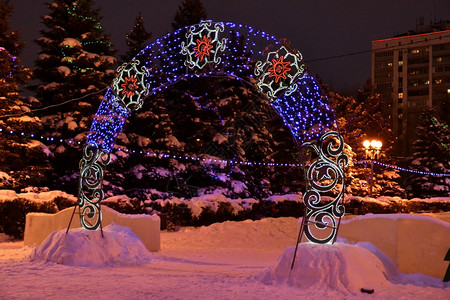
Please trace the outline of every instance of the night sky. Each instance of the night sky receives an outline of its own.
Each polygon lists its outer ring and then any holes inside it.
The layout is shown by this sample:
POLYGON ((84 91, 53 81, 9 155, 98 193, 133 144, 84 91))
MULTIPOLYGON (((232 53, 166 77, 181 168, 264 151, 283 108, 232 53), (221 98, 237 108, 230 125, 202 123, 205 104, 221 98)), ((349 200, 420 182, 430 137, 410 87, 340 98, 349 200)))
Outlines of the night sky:
MULTIPOLYGON (((253 26, 281 38, 291 39, 291 46, 300 50, 305 60, 314 74, 318 74, 331 89, 345 94, 354 93, 370 76, 370 53, 359 54, 330 59, 324 58, 371 50, 371 40, 387 38, 415 29, 416 19, 423 16, 426 24, 436 20, 450 20, 450 0, 287 0, 202 0, 210 20, 217 21, 229 21, 253 26)), ((146 30, 153 33, 152 42, 170 31, 172 22, 181 0, 96 0, 96 7, 100 7, 103 18, 101 23, 106 33, 110 34, 112 43, 119 51, 118 55, 125 51, 125 36, 131 29, 140 10, 143 14, 146 30)), ((21 57, 25 65, 31 67, 39 49, 33 41, 39 37, 39 30, 44 28, 40 18, 49 12, 44 2, 52 2, 52 0, 11 0, 14 10, 11 22, 12 29, 21 29, 22 40, 28 43, 21 57)))

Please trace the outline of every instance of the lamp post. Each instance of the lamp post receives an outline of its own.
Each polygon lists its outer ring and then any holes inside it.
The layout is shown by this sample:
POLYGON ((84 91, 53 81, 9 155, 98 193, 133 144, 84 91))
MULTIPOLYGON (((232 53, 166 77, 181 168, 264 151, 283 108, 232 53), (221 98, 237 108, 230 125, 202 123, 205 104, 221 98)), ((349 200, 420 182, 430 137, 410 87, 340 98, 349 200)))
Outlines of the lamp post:
POLYGON ((382 146, 382 142, 377 140, 373 140, 369 141, 370 140, 365 140, 363 143, 364 149, 365 147, 366 158, 369 158, 371 162, 371 169, 369 183, 369 197, 372 197, 373 179, 373 169, 374 165, 373 161, 377 158, 380 152, 382 146))

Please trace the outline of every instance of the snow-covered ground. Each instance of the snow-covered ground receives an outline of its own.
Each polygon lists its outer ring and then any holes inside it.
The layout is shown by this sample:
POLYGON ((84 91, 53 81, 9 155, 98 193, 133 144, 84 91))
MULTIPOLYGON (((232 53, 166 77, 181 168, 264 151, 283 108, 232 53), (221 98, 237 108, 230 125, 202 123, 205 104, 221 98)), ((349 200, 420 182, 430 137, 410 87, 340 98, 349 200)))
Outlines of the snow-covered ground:
POLYGON ((340 299, 358 299, 363 298, 384 299, 450 299, 450 283, 444 283, 439 279, 420 274, 404 274, 397 270, 391 261, 369 243, 350 245, 341 241, 332 246, 322 245, 300 244, 294 271, 289 272, 296 239, 297 220, 293 218, 269 218, 258 221, 226 222, 199 228, 183 228, 177 232, 161 232, 162 251, 147 254, 140 241, 126 228, 115 225, 105 227, 105 239, 100 238, 100 232, 71 230, 65 240, 62 233, 55 233, 38 248, 23 247, 22 242, 11 242, 3 240, 0 244, 0 299, 79 299, 83 298, 112 299, 298 299, 306 298, 321 299, 332 297, 340 299), (373 294, 361 293, 360 288, 375 290, 373 294))

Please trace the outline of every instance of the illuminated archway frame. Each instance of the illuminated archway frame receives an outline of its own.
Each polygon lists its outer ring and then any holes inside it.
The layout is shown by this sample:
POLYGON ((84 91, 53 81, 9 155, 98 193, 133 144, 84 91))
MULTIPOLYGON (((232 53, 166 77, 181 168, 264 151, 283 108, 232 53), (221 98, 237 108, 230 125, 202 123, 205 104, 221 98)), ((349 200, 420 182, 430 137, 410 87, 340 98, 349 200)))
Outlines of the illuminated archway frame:
POLYGON ((307 172, 307 190, 302 197, 306 207, 303 230, 309 241, 317 243, 334 243, 339 225, 336 221, 344 215, 344 207, 339 203, 344 191, 344 175, 342 169, 347 163, 347 159, 343 152, 344 142, 341 136, 335 131, 337 128, 332 109, 314 77, 309 74, 303 62, 301 54, 273 36, 248 26, 234 23, 203 21, 204 22, 177 30, 162 37, 142 50, 132 61, 121 66, 111 88, 106 93, 94 118, 80 164, 79 199, 82 226, 87 229, 99 229, 101 224, 100 203, 104 197, 102 186, 104 169, 109 161, 109 156, 116 139, 126 120, 133 112, 141 107, 145 98, 159 92, 182 79, 206 76, 227 76, 253 84, 268 100, 290 129, 297 144, 316 154, 307 172), (334 189, 341 189, 332 201, 322 202, 321 195, 334 189), (328 230, 324 237, 314 235, 316 230, 323 231, 328 230))

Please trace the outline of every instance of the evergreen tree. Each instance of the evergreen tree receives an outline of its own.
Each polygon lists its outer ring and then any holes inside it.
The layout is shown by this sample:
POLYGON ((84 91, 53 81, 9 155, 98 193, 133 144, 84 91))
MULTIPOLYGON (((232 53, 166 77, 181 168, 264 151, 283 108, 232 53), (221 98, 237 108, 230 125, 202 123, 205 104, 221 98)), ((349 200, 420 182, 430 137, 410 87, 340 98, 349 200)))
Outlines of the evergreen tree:
POLYGON ((35 41, 41 48, 37 61, 35 73, 40 82, 37 89, 37 97, 45 107, 50 106, 55 107, 43 111, 42 121, 44 125, 46 134, 58 139, 65 139, 66 143, 50 147, 55 156, 53 163, 55 170, 55 187, 60 188, 68 183, 72 186, 64 189, 76 194, 78 163, 82 155, 81 148, 84 144, 86 135, 92 122, 92 117, 95 113, 103 96, 105 88, 111 84, 115 74, 114 67, 117 60, 112 56, 115 52, 111 44, 109 35, 104 34, 104 30, 100 24, 100 10, 94 8, 94 0, 55 0, 48 5, 49 13, 43 17, 43 22, 47 29, 41 31, 42 36, 35 41))
POLYGON ((30 139, 30 133, 35 133, 41 126, 40 120, 31 114, 28 98, 21 97, 19 85, 27 83, 31 78, 32 74, 31 70, 23 66, 18 56, 25 44, 19 41, 20 37, 19 31, 10 31, 9 19, 13 8, 8 1, 0 1, 0 46, 0 90, 0 184, 0 188, 12 188, 18 190, 30 186, 39 186, 45 184, 46 174, 48 167, 48 161, 44 145, 38 141, 30 139))
MULTIPOLYGON (((392 149, 393 141, 392 131, 389 124, 382 115, 383 108, 381 99, 379 94, 371 95, 370 86, 366 86, 365 91, 359 91, 356 99, 352 97, 343 97, 328 91, 330 103, 336 114, 338 125, 347 145, 345 151, 350 159, 350 164, 347 170, 346 179, 347 193, 360 196, 365 196, 369 194, 370 163, 363 165, 354 163, 368 158, 362 145, 365 139, 380 139, 383 143, 383 147, 379 156, 375 160, 383 161, 387 163, 395 163, 390 156, 392 149)), ((387 195, 404 196, 404 191, 398 183, 399 176, 398 171, 381 168, 380 166, 374 165, 374 185, 372 191, 373 196, 387 195)))
MULTIPOLYGON (((447 126, 437 119, 434 110, 428 108, 420 115, 418 125, 416 129, 416 134, 417 138, 413 145, 413 153, 410 159, 410 164, 412 168, 425 172, 442 173, 450 173, 450 152, 448 148, 450 144, 450 132, 447 126)), ((450 178, 433 175, 414 174, 410 177, 407 191, 411 196, 424 198, 427 197, 447 197, 450 192, 450 178)))
POLYGON ((175 30, 190 25, 196 24, 203 20, 207 18, 207 14, 202 4, 201 0, 183 0, 174 18, 172 25, 172 29, 175 30))
POLYGON ((128 62, 138 54, 147 44, 152 35, 152 33, 147 32, 144 26, 144 19, 140 11, 139 14, 135 21, 134 25, 130 32, 126 36, 126 41, 128 48, 126 54, 121 56, 121 60, 124 62, 128 62))

